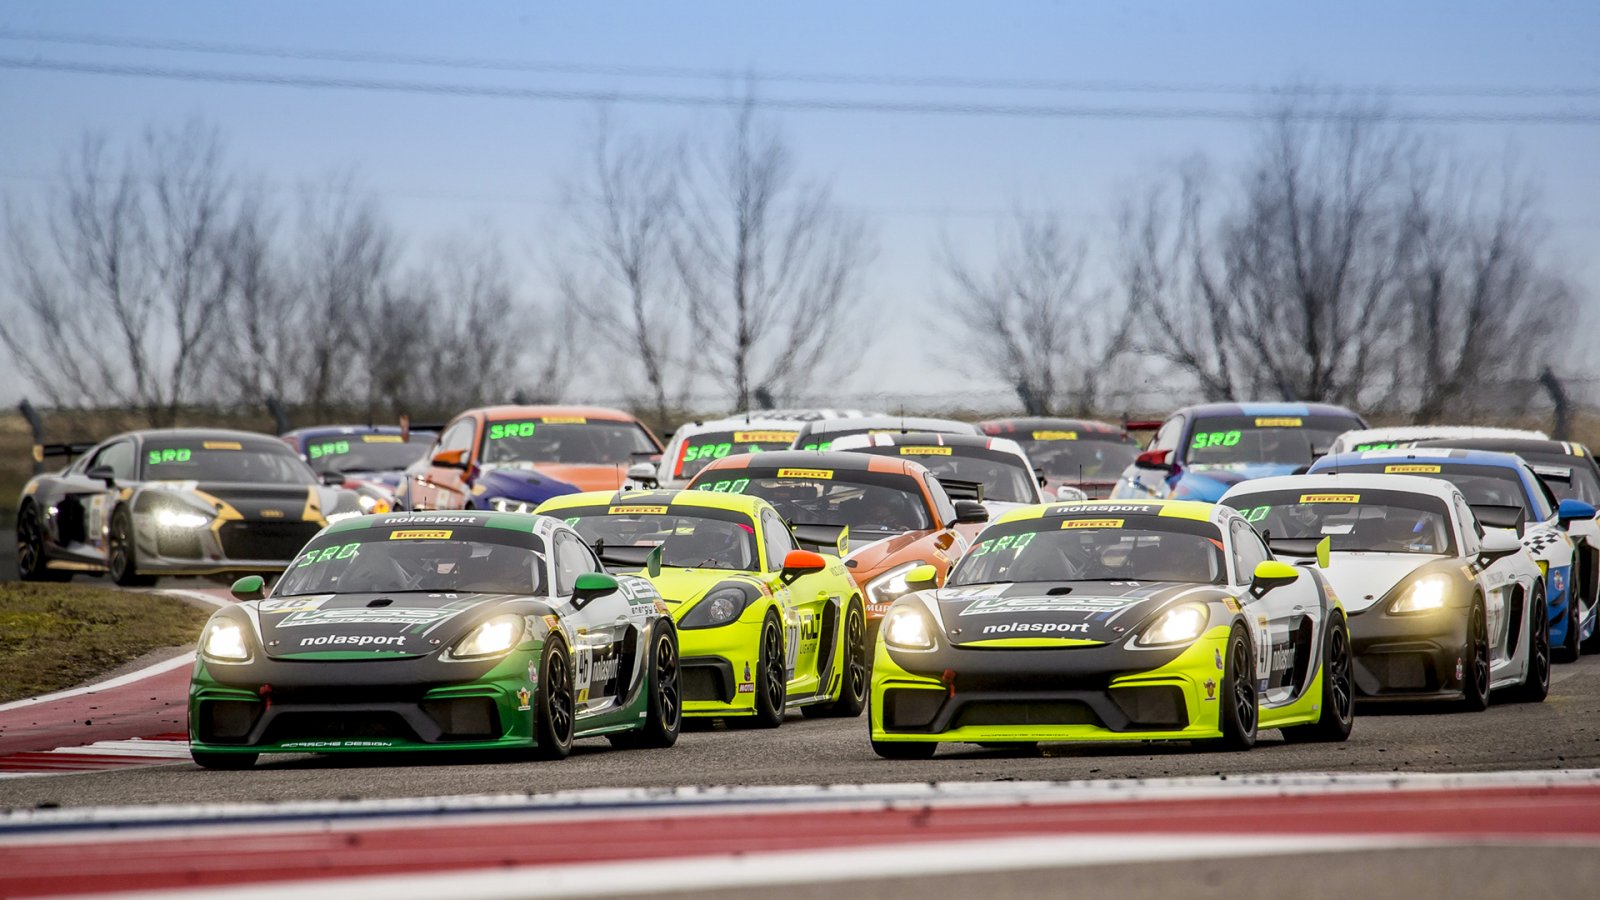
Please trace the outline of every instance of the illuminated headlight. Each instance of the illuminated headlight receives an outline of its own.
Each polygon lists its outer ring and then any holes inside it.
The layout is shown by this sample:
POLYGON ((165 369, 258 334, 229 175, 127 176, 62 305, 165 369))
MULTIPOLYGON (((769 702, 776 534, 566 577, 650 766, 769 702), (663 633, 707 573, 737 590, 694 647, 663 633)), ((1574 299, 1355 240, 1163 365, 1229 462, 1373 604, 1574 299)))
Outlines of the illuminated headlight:
POLYGON ((366 494, 360 494, 357 499, 363 513, 372 514, 382 514, 391 511, 391 505, 388 500, 382 498, 370 496, 366 494))
POLYGON ((492 510, 500 512, 531 514, 538 504, 506 498, 493 498, 488 502, 492 510))
POLYGON ((201 643, 202 655, 214 661, 239 663, 248 661, 251 655, 242 627, 235 622, 224 620, 211 623, 201 643))
POLYGON ((201 513, 191 511, 170 509, 159 510, 156 516, 157 524, 161 527, 167 528, 188 529, 205 527, 212 521, 211 517, 201 513))
POLYGON ((1192 603, 1174 607, 1164 612, 1137 638, 1136 643, 1142 646, 1170 645, 1192 641, 1201 635, 1209 622, 1209 610, 1205 605, 1192 603))
POLYGON ((881 633, 889 646, 905 650, 925 650, 932 649, 934 642, 931 624, 925 614, 912 606, 903 605, 892 608, 886 616, 881 627, 881 633))
POLYGON ((523 616, 515 614, 503 614, 489 619, 479 625, 451 650, 451 657, 458 659, 480 658, 506 653, 520 643, 526 627, 523 616))
POLYGON ((870 581, 865 588, 871 604, 887 604, 910 592, 911 588, 906 577, 914 569, 923 564, 920 560, 898 566, 870 581))
POLYGON ((1427 612, 1439 609, 1445 606, 1449 591, 1449 579, 1438 574, 1417 579, 1390 605, 1390 612, 1396 614, 1407 614, 1427 612))
POLYGON ((683 629, 706 628, 725 625, 738 619, 748 604, 748 597, 745 591, 734 587, 722 587, 712 591, 684 615, 679 627, 683 629))

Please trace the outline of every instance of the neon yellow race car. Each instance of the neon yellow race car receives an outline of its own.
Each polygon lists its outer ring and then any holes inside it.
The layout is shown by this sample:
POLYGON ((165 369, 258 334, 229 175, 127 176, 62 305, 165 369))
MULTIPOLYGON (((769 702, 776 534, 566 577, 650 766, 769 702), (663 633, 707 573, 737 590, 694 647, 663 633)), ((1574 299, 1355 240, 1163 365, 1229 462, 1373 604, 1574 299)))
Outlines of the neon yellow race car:
MULTIPOLYGON (((1260 729, 1280 728, 1288 740, 1343 741, 1351 730, 1354 693, 1350 642, 1344 609, 1317 568, 1277 562, 1249 522, 1230 508, 1189 501, 1093 501, 1028 507, 1010 512, 984 531, 941 589, 915 591, 897 600, 884 617, 873 660, 870 733, 873 750, 885 758, 929 758, 941 742, 1017 746, 1049 741, 1135 741, 1163 739, 1211 741, 1228 750, 1252 747, 1260 729)), ((931 585, 933 572, 916 570, 907 579, 931 585)))
POLYGON ((612 570, 637 572, 649 578, 662 596, 679 631, 684 715, 692 717, 746 718, 765 728, 780 725, 787 710, 798 707, 807 716, 859 716, 868 688, 866 626, 860 592, 837 553, 844 536, 841 529, 807 535, 822 552, 802 548, 794 533, 769 503, 753 496, 694 490, 587 492, 551 498, 536 511, 568 522, 612 570))

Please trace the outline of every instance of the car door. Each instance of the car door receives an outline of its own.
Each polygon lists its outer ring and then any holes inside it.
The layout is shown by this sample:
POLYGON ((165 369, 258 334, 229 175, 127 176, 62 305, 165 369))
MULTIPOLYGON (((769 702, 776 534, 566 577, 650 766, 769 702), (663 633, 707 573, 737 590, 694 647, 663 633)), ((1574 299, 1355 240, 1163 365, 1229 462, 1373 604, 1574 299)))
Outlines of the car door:
POLYGON ((1512 622, 1509 614, 1510 600, 1516 588, 1516 576, 1513 567, 1498 563, 1483 569, 1477 564, 1484 532, 1463 496, 1458 493, 1453 496, 1453 504, 1464 565, 1477 570, 1476 579, 1485 599, 1485 620, 1490 638, 1490 655, 1491 671, 1509 658, 1511 631, 1520 623, 1512 622))
MULTIPOLYGON (((1322 618, 1320 598, 1313 575, 1308 570, 1293 583, 1273 589, 1258 597, 1247 591, 1242 598, 1246 613, 1252 617, 1256 627, 1256 667, 1263 706, 1280 706, 1292 702, 1304 692, 1314 667, 1322 618)), ((1257 564, 1271 558, 1269 550, 1254 529, 1241 518, 1233 518, 1229 525, 1232 562, 1240 582, 1249 584, 1257 564)))
POLYGON ((571 630, 575 700, 578 713, 584 715, 600 713, 615 708, 626 693, 638 665, 639 649, 642 644, 627 598, 618 592, 580 602, 573 597, 576 580, 582 573, 603 571, 590 550, 575 533, 557 530, 552 540, 556 572, 556 594, 568 599, 568 623, 571 630))
POLYGON ((410 495, 405 499, 409 509, 440 509, 451 510, 464 508, 470 492, 466 482, 467 466, 471 465, 477 434, 477 423, 475 418, 469 416, 461 419, 447 427, 430 451, 427 458, 417 464, 419 471, 408 477, 410 495), (437 464, 433 461, 445 454, 457 452, 460 456, 462 466, 437 464))
POLYGON ((58 545, 71 554, 103 561, 106 551, 106 531, 114 505, 122 488, 134 485, 138 473, 136 442, 131 437, 112 441, 95 448, 69 470, 58 486, 59 495, 53 504, 56 509, 54 523, 58 545), (109 485, 98 477, 89 477, 87 473, 97 469, 110 470, 114 482, 109 485))
POLYGON ((784 594, 786 667, 791 695, 814 693, 827 686, 820 684, 820 671, 828 662, 834 649, 832 632, 825 633, 825 625, 837 622, 847 599, 840 590, 840 577, 825 570, 801 576, 785 587, 776 579, 787 552, 799 548, 792 534, 774 510, 761 511, 760 518, 765 566, 770 578, 780 586, 784 594))

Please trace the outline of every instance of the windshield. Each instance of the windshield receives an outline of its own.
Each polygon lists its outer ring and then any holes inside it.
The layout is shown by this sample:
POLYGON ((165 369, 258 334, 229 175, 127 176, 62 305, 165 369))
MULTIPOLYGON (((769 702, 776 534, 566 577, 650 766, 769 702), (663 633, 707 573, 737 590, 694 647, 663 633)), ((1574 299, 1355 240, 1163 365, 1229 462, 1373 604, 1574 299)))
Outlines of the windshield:
POLYGON ((760 571, 755 530, 748 516, 733 511, 680 507, 618 505, 566 510, 567 520, 591 546, 602 552, 604 546, 662 547, 661 564, 666 567, 760 571))
POLYGON ((927 530, 934 527, 920 485, 910 476, 881 472, 778 468, 774 469, 715 469, 704 473, 689 486, 694 489, 748 494, 769 501, 790 524, 847 526, 852 537, 865 533, 884 535, 927 530))
POLYGON ((1521 508, 1529 520, 1543 519, 1531 506, 1516 469, 1497 466, 1465 465, 1443 465, 1431 463, 1368 463, 1359 465, 1339 466, 1339 472, 1360 473, 1412 474, 1445 479, 1459 489, 1470 506, 1493 505, 1521 508))
POLYGON ((1587 459, 1582 457, 1570 457, 1553 454, 1539 455, 1523 453, 1523 457, 1559 500, 1576 499, 1589 504, 1600 506, 1600 479, 1587 459))
POLYGON ((1297 555, 1311 555, 1316 542, 1327 536, 1332 550, 1455 555, 1454 540, 1447 507, 1443 499, 1420 494, 1364 489, 1357 491, 1319 490, 1293 490, 1245 494, 1227 501, 1276 546, 1283 540, 1305 541, 1306 547, 1283 548, 1297 555))
POLYGON ((743 429, 745 430, 708 432, 693 435, 685 438, 678 455, 672 477, 683 479, 691 478, 705 468, 711 461, 733 455, 756 453, 773 450, 788 449, 799 432, 792 430, 743 429))
POLYGON ((1214 416, 1196 420, 1184 460, 1186 465, 1196 468, 1237 466, 1251 464, 1310 465, 1315 455, 1326 452, 1338 435, 1362 425, 1357 419, 1335 416, 1214 416))
POLYGON ((984 530, 977 544, 964 556, 948 583, 952 586, 1028 581, 1164 581, 1218 584, 1225 582, 1223 547, 1216 527, 1210 523, 1150 516, 1107 516, 1103 518, 1060 518, 1054 516, 1003 523, 984 530))
POLYGON ((602 421, 553 423, 543 419, 528 421, 502 421, 490 423, 487 427, 481 457, 483 463, 535 462, 608 465, 628 464, 659 452, 647 433, 635 423, 602 421))
POLYGON ((336 471, 346 473, 400 471, 423 457, 433 440, 432 434, 411 435, 408 442, 397 435, 369 434, 328 436, 309 439, 304 442, 304 455, 314 470, 321 472, 336 471))
POLYGON ((307 486, 318 483, 313 473, 290 447, 278 440, 245 441, 226 439, 164 440, 145 440, 143 451, 143 480, 171 480, 307 486))
POLYGON ((1066 431, 1042 431, 1032 431, 1032 437, 1021 433, 1007 436, 1020 444, 1033 464, 1043 470, 1048 478, 1072 482, 1116 481, 1124 469, 1133 464, 1139 448, 1134 442, 1109 435, 1103 436, 1066 431))
POLYGON ((984 486, 984 500, 1017 503, 1039 503, 1036 478, 1023 459, 1013 454, 974 446, 903 446, 885 445, 865 448, 852 448, 847 452, 862 452, 874 455, 900 457, 922 464, 938 478, 978 483, 984 486))
POLYGON ((285 571, 272 596, 342 593, 456 592, 546 595, 543 541, 533 534, 481 527, 372 529, 325 534, 313 540, 285 571))

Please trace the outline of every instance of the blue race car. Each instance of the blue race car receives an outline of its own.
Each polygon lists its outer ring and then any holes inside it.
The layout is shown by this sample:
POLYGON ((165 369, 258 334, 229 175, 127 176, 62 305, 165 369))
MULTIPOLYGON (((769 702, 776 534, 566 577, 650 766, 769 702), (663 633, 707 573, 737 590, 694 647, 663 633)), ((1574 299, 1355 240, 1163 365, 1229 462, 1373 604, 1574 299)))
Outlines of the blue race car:
POLYGON ((1177 499, 1217 502, 1230 486, 1249 479, 1301 472, 1332 445, 1334 438, 1348 430, 1367 427, 1359 416, 1341 406, 1311 403, 1250 403, 1208 403, 1179 409, 1160 426, 1150 444, 1123 473, 1111 497, 1130 500, 1177 499))
POLYGON ((296 429, 279 436, 291 447, 320 475, 336 473, 344 476, 344 487, 357 492, 362 511, 369 513, 387 513, 395 508, 395 496, 407 466, 422 458, 436 436, 434 431, 405 429, 398 426, 378 425, 323 425, 296 429))

